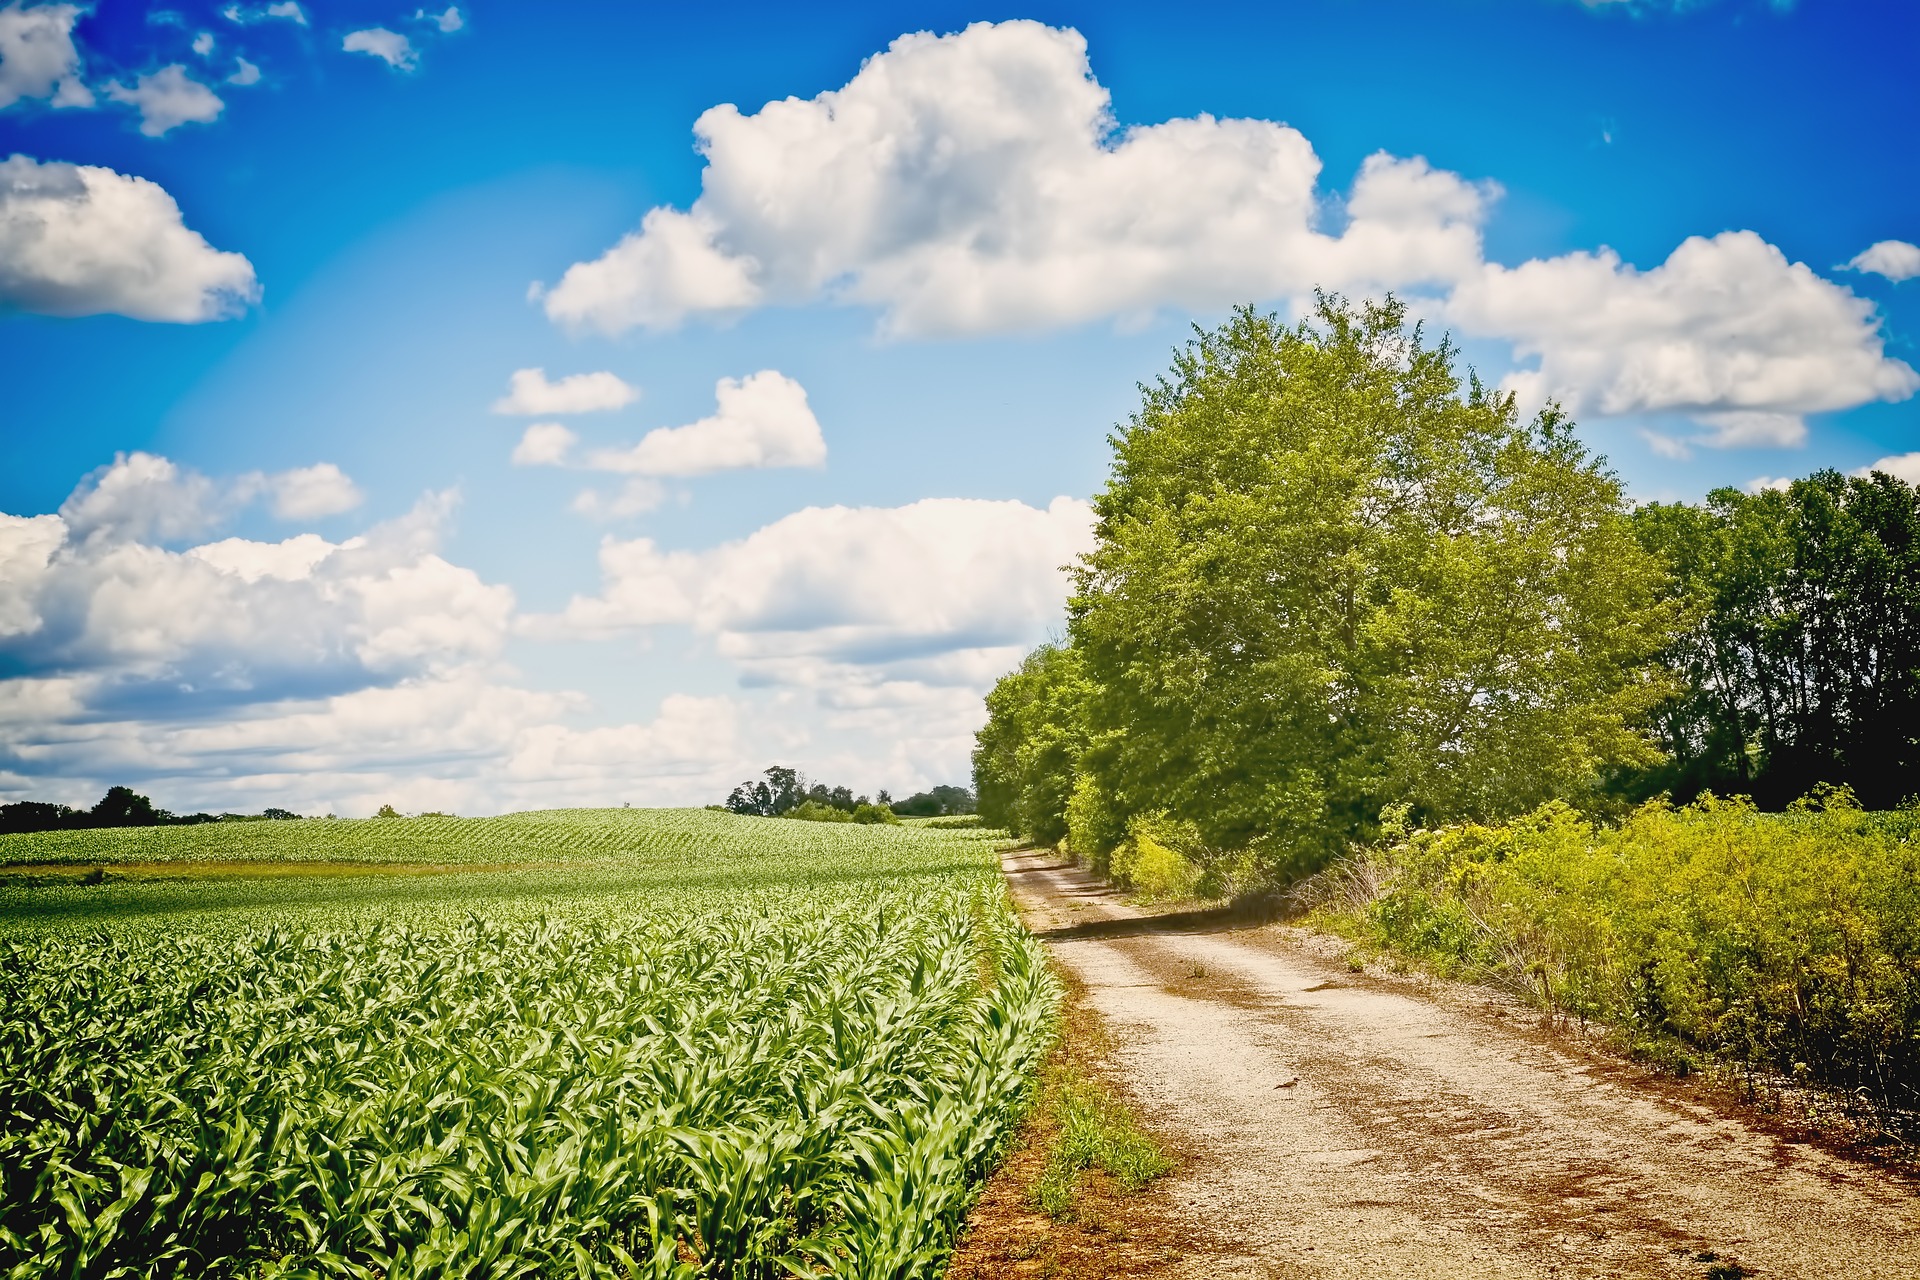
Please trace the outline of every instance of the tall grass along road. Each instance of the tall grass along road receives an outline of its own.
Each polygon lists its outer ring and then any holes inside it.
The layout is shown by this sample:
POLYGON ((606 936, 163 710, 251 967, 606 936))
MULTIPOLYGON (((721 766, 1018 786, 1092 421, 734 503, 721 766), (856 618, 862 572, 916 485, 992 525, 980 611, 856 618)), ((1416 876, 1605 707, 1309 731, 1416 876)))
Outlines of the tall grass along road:
POLYGON ((897 1280, 939 1274, 955 1227, 1013 1124, 1049 1041, 1057 991, 1035 944, 1009 912, 989 844, 976 833, 787 822, 702 812, 591 811, 479 820, 315 821, 3 838, 0 885, 0 1277, 402 1277, 761 1278, 797 1274, 897 1280), (314 876, 283 874, 305 858, 314 876))
POLYGON ((1205 1245, 1169 1274, 1196 1277, 1696 1277, 1773 1276, 1828 1280, 1920 1276, 1920 1194, 1899 1178, 1763 1131, 1637 1071, 1585 1058, 1536 1035, 1483 992, 1437 985, 1428 995, 1350 971, 1283 925, 1229 930, 1202 917, 1152 917, 1126 905, 1091 876, 1044 850, 1002 855, 1026 919, 1087 988, 1087 998, 1117 1034, 1119 1060, 1150 1123, 1202 1153, 1162 1186, 1173 1210, 1205 1245))

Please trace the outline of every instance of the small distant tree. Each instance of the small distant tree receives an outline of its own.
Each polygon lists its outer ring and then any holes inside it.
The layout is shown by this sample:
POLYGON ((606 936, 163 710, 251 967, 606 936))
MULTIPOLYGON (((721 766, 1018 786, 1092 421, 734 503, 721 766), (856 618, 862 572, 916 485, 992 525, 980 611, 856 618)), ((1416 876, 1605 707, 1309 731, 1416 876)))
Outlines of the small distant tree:
POLYGON ((891 803, 891 809, 897 816, 930 817, 975 813, 975 798, 973 792, 963 787, 939 785, 926 792, 917 793, 904 800, 891 803))
POLYGON ((377 811, 374 816, 378 818, 399 818, 403 816, 390 804, 383 804, 377 811))
POLYGON ((757 816, 781 816, 796 808, 809 798, 805 779, 796 769, 783 766, 772 766, 765 770, 762 780, 750 780, 735 788, 726 801, 726 808, 734 813, 757 816))
POLYGON ((157 825, 172 815, 155 809, 148 797, 134 793, 129 787, 115 786, 109 789, 103 797, 91 810, 92 827, 128 827, 157 825))

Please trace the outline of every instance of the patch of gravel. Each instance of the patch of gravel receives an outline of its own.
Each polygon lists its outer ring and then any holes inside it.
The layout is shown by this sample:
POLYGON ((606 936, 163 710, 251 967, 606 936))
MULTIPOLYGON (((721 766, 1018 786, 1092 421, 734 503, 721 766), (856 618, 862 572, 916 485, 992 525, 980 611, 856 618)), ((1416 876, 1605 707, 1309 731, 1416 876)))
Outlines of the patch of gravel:
POLYGON ((1028 921, 1086 987, 1086 998, 1115 1036, 1117 1064, 1148 1121, 1195 1154, 1160 1193, 1187 1220, 1182 1236, 1204 1242, 1164 1274, 1199 1277, 1587 1277, 1772 1276, 1824 1280, 1920 1277, 1920 1195, 1905 1178, 1779 1135, 1632 1069, 1555 1044, 1484 992, 1354 975, 1324 943, 1285 928, 1240 926, 1205 913, 1146 914, 1047 850, 1003 854, 1006 873, 1028 921))

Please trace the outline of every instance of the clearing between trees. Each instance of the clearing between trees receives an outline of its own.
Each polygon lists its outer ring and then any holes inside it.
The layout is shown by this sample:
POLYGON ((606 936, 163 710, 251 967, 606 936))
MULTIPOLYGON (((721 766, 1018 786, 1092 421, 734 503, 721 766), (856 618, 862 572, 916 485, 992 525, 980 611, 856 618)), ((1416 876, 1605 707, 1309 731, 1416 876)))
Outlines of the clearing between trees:
POLYGON ((1172 1276, 1701 1277, 1773 1276, 1839 1280, 1920 1275, 1920 1192, 1906 1179, 1773 1132, 1681 1083, 1581 1051, 1535 1029, 1533 1012, 1476 988, 1414 983, 1352 972, 1335 950, 1288 926, 1230 927, 1201 914, 1157 917, 1125 904, 1110 887, 1048 849, 1006 852, 1002 863, 1030 927, 1043 937, 1115 1035, 1118 1064, 1146 1121, 1190 1157, 1152 1192, 1146 1213, 1170 1220, 1185 1248, 1161 1273, 1172 1276))

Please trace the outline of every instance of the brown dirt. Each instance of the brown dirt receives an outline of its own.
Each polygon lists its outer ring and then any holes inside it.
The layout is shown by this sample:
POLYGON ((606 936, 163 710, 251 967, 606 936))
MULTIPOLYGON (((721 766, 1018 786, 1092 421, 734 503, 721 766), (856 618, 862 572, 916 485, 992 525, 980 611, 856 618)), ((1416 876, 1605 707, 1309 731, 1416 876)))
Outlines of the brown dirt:
POLYGON ((1062 1039, 1046 1065, 1042 1095, 1014 1150, 990 1179, 970 1216, 947 1273, 947 1280, 1008 1280, 1029 1277, 1063 1280, 1146 1277, 1161 1274, 1192 1245, 1177 1225, 1180 1216, 1169 1199, 1151 1189, 1129 1194, 1118 1189, 1097 1169, 1083 1172, 1070 1217, 1057 1222, 1034 1206, 1034 1189, 1044 1171, 1057 1128, 1048 1115, 1052 1095, 1061 1077, 1094 1077, 1126 1099, 1125 1086, 1113 1070, 1114 1043, 1085 997, 1084 987, 1069 973, 1062 973, 1067 989, 1063 1012, 1062 1039))
POLYGON ((1177 1243, 1177 1258, 1055 1273, 1203 1277, 1779 1277, 1831 1280, 1920 1277, 1920 1196, 1912 1182, 1773 1130, 1711 1097, 1543 1034, 1487 993, 1450 984, 1389 981, 1350 971, 1323 939, 1282 925, 1248 926, 1208 912, 1146 914, 1048 851, 1011 851, 1003 860, 1023 913, 1082 987, 1082 1002, 1115 1036, 1109 1060, 1149 1124, 1188 1156, 1145 1200, 1155 1238, 1177 1243))

